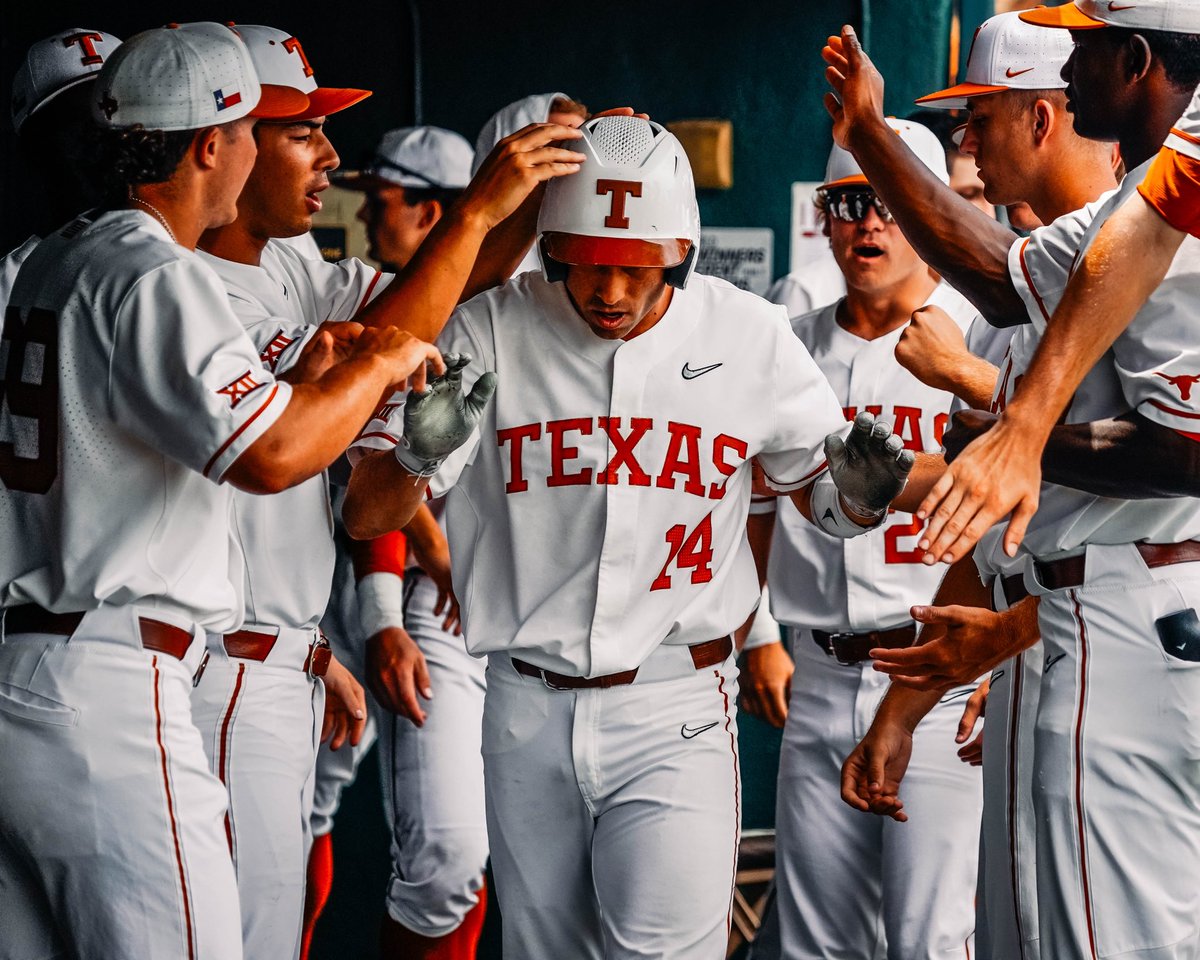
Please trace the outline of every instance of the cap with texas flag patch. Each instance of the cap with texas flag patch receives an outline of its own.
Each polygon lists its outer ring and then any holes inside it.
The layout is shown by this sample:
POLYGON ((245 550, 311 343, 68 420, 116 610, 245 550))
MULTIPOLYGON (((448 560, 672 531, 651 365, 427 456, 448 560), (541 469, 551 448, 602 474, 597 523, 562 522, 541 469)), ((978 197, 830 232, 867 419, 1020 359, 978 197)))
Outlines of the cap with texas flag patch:
POLYGON ((1054 27, 1078 30, 1114 27, 1192 34, 1200 33, 1200 4, 1193 0, 1075 0, 1058 6, 1037 8, 1021 12, 1019 16, 1027 23, 1045 27, 1054 27))
POLYGON ((976 31, 969 56, 965 82, 917 99, 917 103, 931 108, 948 109, 964 109, 968 98, 1014 89, 1037 90, 1065 88, 1066 84, 1059 75, 1074 46, 1068 33, 1045 30, 1024 22, 1018 12, 997 15, 985 21, 976 31))
POLYGON ((102 127, 123 128, 139 125, 148 130, 176 131, 195 130, 230 122, 249 115, 285 117, 305 108, 308 99, 300 92, 287 89, 262 90, 246 44, 228 27, 213 21, 170 25, 141 32, 118 47, 102 66, 95 83, 93 117, 102 127))
POLYGON ((230 24, 246 43, 260 80, 265 89, 276 88, 298 91, 307 97, 307 106, 284 119, 299 120, 330 115, 353 105, 370 96, 372 91, 350 88, 318 87, 313 69, 302 46, 295 36, 281 30, 267 26, 230 24))

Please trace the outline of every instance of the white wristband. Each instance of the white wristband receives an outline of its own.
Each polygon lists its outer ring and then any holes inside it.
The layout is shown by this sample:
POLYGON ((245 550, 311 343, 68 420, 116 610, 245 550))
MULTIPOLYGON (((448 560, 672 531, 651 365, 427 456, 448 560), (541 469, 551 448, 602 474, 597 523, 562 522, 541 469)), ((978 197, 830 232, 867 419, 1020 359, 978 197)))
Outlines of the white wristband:
POLYGON ((847 514, 843 506, 841 497, 836 486, 828 475, 824 475, 814 482, 811 500, 811 507, 815 523, 824 532, 839 539, 850 539, 877 528, 882 524, 887 515, 886 510, 882 511, 874 523, 868 527, 862 526, 847 514))
POLYGON ((357 596, 361 628, 366 639, 374 636, 385 629, 404 626, 403 611, 403 579, 394 573, 376 572, 365 576, 357 582, 357 596))

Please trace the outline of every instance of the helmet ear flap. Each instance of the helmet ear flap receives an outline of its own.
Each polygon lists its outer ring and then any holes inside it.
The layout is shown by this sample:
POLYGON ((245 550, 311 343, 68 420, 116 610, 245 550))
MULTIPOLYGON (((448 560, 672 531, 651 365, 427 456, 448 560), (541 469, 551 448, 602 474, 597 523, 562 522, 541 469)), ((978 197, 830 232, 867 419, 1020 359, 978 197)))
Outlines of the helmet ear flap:
POLYGON ((545 236, 540 236, 537 241, 539 258, 545 279, 550 283, 566 281, 568 273, 568 265, 550 257, 547 251, 547 245, 545 236))
POLYGON ((687 285, 694 268, 698 253, 698 244, 692 243, 684 260, 674 267, 668 268, 665 272, 665 279, 668 285, 683 290, 687 285))

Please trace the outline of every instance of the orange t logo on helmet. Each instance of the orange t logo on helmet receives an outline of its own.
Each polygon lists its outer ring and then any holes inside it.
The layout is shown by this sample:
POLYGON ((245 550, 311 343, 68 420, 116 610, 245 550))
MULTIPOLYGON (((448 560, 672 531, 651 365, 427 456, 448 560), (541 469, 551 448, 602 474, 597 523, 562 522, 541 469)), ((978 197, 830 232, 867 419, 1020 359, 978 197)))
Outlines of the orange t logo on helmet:
POLYGON ((598 179, 596 185, 596 195, 612 194, 610 213, 603 221, 605 227, 629 229, 630 222, 625 213, 625 206, 626 196, 642 197, 642 182, 607 179, 598 179))

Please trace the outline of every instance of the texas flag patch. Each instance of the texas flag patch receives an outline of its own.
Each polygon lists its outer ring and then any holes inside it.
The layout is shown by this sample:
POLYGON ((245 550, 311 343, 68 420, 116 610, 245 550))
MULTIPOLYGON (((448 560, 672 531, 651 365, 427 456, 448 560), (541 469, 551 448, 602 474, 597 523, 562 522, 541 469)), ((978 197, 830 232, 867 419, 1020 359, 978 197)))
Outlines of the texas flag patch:
POLYGON ((242 98, 240 92, 232 92, 226 95, 223 90, 218 89, 212 92, 215 102, 217 111, 219 112, 227 108, 232 107, 240 103, 242 98))

